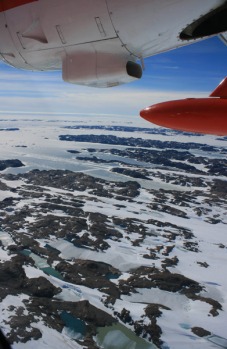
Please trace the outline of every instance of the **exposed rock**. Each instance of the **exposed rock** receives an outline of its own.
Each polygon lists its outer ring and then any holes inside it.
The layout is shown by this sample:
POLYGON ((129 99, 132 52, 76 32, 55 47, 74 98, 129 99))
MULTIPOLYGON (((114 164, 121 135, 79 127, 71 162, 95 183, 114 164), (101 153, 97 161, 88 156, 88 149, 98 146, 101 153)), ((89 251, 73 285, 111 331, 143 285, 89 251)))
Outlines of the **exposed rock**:
POLYGON ((211 309, 209 313, 214 317, 218 316, 219 314, 218 310, 221 311, 222 309, 222 305, 217 301, 211 298, 202 297, 202 296, 196 294, 190 293, 192 292, 187 292, 186 294, 188 298, 189 298, 195 301, 196 300, 198 300, 207 303, 211 305, 211 309))
POLYGON ((195 327, 191 328, 191 331, 195 334, 200 337, 205 337, 211 335, 211 332, 208 331, 200 327, 195 327))
POLYGON ((196 252, 197 253, 199 252, 198 243, 196 242, 191 242, 188 241, 184 242, 184 248, 192 252, 196 252))
POLYGON ((165 258, 162 262, 162 267, 165 269, 169 267, 173 267, 177 265, 179 261, 178 257, 176 256, 172 257, 174 258, 165 258))
POLYGON ((0 131, 19 131, 19 128, 14 127, 11 127, 7 128, 0 128, 0 131))
POLYGON ((149 340, 153 340, 151 341, 159 348, 160 348, 163 342, 161 339, 161 337, 162 331, 160 327, 157 323, 157 318, 161 316, 162 315, 162 311, 160 309, 170 310, 170 308, 164 306, 159 304, 150 304, 146 307, 145 312, 146 316, 150 319, 151 322, 150 325, 146 326, 145 327, 147 331, 147 334, 149 334, 149 340))
POLYGON ((201 267, 208 268, 209 266, 210 265, 206 262, 197 262, 197 265, 198 263, 201 267))
POLYGON ((169 205, 157 203, 153 203, 147 206, 154 211, 158 211, 168 213, 174 216, 182 217, 187 219, 189 218, 185 212, 179 209, 177 209, 174 207, 172 207, 169 205))
POLYGON ((227 189, 226 182, 222 180, 218 179, 214 179, 211 185, 211 190, 210 190, 212 195, 217 196, 219 200, 226 200, 227 194, 227 189))
POLYGON ((7 323, 9 323, 11 328, 10 334, 7 335, 8 339, 11 344, 15 343, 21 343, 19 342, 25 343, 33 339, 33 340, 37 340, 41 338, 42 337, 42 333, 41 332, 38 328, 31 326, 32 317, 28 316, 19 317, 19 318, 15 316, 12 316, 11 321, 7 323))
POLYGON ((22 288, 25 280, 26 279, 26 275, 24 270, 22 266, 24 262, 27 262, 27 258, 19 255, 14 257, 9 261, 4 262, 6 263, 0 263, 0 288, 4 290, 4 289, 8 289, 9 294, 11 293, 10 290, 14 291, 15 290, 22 288))
POLYGON ((143 174, 141 170, 138 171, 129 169, 130 168, 113 168, 111 171, 115 173, 123 174, 124 175, 134 178, 136 178, 150 180, 150 178, 143 174))
POLYGON ((146 307, 145 312, 146 316, 151 320, 155 318, 156 320, 156 318, 161 316, 162 315, 162 311, 159 309, 171 310, 171 309, 167 307, 160 304, 156 304, 152 303, 153 304, 150 304, 146 307))
POLYGON ((53 286, 53 284, 45 278, 43 277, 39 277, 37 278, 33 278, 29 279, 23 287, 25 292, 35 297, 42 297, 51 298, 53 297, 62 291, 61 288, 56 288, 58 287, 53 286))
POLYGON ((9 167, 14 167, 14 168, 26 166, 19 160, 17 159, 13 159, 11 160, 0 160, 0 171, 2 171, 9 167))
POLYGON ((133 271, 131 276, 127 280, 120 280, 119 285, 122 291, 127 293, 132 292, 137 288, 159 288, 159 289, 171 292, 179 292, 186 295, 191 294, 196 294, 200 292, 203 288, 199 284, 199 283, 183 276, 184 275, 178 274, 174 274, 167 271, 161 272, 153 268, 147 268, 139 268, 133 271))
POLYGON ((76 150, 67 150, 67 152, 74 154, 79 154, 80 152, 76 150))
POLYGON ((15 295, 21 292, 25 294, 32 295, 38 297, 44 297, 51 298, 55 295, 61 291, 61 290, 52 285, 46 278, 42 277, 29 279, 27 277, 23 267, 23 265, 33 265, 34 263, 32 259, 28 257, 18 254, 20 255, 13 256, 10 261, 5 262, 0 264, 0 296, 2 300, 9 294, 15 295))
POLYGON ((114 312, 115 316, 117 316, 122 322, 127 323, 130 325, 134 324, 133 323, 132 318, 130 314, 130 311, 129 311, 124 308, 123 308, 121 312, 122 313, 114 312))
POLYGON ((78 285, 83 285, 92 288, 96 288, 105 293, 115 298, 120 298, 120 293, 116 285, 110 281, 113 277, 118 277, 122 274, 118 270, 109 265, 105 263, 88 260, 75 260, 73 264, 65 262, 57 263, 56 269, 63 275, 64 279, 69 282, 74 283, 78 285))
POLYGON ((10 189, 12 188, 8 188, 6 184, 1 181, 0 182, 0 189, 1 191, 5 191, 10 189))

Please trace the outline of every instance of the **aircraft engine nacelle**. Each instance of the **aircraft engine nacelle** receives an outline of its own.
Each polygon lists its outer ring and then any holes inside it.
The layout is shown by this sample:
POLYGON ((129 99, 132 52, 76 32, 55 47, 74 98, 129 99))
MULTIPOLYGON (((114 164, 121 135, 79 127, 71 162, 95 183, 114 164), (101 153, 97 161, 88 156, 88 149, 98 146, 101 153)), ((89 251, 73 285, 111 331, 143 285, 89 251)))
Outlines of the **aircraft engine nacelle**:
POLYGON ((106 54, 104 53, 100 54, 96 52, 77 52, 73 54, 67 55, 63 58, 62 73, 63 79, 64 81, 76 84, 87 85, 95 87, 110 87, 118 85, 122 83, 129 82, 142 77, 142 69, 140 65, 132 61, 128 61, 120 56, 112 54, 106 54))

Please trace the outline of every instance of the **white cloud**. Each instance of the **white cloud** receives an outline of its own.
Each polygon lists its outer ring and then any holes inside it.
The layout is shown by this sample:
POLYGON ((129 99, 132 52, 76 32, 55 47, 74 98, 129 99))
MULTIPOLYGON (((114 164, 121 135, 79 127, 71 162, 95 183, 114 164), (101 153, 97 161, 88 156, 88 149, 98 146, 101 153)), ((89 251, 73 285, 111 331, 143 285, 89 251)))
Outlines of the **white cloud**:
POLYGON ((60 73, 30 73, 21 71, 14 69, 7 69, 0 74, 0 101, 1 111, 10 112, 8 111, 18 112, 22 111, 26 112, 59 113, 103 114, 120 115, 126 115, 130 116, 139 114, 139 111, 149 105, 167 100, 194 97, 205 97, 207 93, 172 91, 159 91, 136 88, 129 85, 122 87, 106 89, 97 89, 67 84, 62 81, 60 73))

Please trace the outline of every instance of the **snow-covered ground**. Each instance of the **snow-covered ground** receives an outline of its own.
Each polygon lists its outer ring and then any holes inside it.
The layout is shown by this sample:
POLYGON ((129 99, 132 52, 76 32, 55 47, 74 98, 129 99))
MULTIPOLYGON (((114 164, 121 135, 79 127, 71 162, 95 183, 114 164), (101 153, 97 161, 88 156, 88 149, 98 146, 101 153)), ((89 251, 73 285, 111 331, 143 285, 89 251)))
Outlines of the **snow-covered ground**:
MULTIPOLYGON (((1 264, 9 261, 14 254, 9 254, 8 247, 16 242, 20 232, 32 239, 32 228, 42 218, 53 215, 62 227, 65 219, 70 222, 74 216, 72 212, 68 213, 59 206, 59 209, 40 209, 60 197, 65 208, 73 208, 73 200, 83 200, 83 205, 81 209, 87 220, 89 227, 89 214, 101 214, 106 220, 106 225, 119 233, 118 238, 108 237, 104 241, 110 246, 102 251, 94 248, 79 247, 64 237, 57 236, 53 227, 45 237, 37 237, 33 239, 43 251, 47 245, 59 251, 59 258, 73 264, 74 260, 90 260, 107 263, 121 272, 121 276, 111 282, 118 287, 122 280, 126 283, 134 274, 133 270, 144 267, 166 270, 173 274, 179 274, 198 283, 204 289, 199 293, 200 299, 194 299, 181 292, 177 292, 151 287, 135 287, 135 292, 122 294, 113 305, 105 306, 107 295, 104 290, 71 283, 46 274, 42 269, 50 267, 54 268, 60 263, 57 259, 50 265, 46 256, 39 257, 35 252, 29 254, 35 264, 22 266, 28 279, 42 276, 62 291, 54 298, 63 301, 77 302, 84 300, 114 317, 124 309, 128 310, 133 321, 142 321, 145 325, 151 321, 145 314, 145 309, 150 303, 164 306, 161 316, 156 319, 161 331, 162 349, 203 348, 227 348, 226 334, 227 312, 227 280, 225 271, 227 259, 227 201, 210 194, 212 180, 221 179, 226 187, 227 181, 226 176, 189 173, 173 169, 160 168, 147 164, 146 168, 152 181, 133 178, 110 172, 111 164, 83 162, 76 159, 76 155, 66 151, 73 148, 84 155, 89 147, 97 149, 113 147, 109 145, 84 143, 71 143, 58 140, 60 135, 66 132, 61 127, 81 124, 81 118, 46 118, 39 116, 35 121, 28 117, 9 116, 0 121, 1 135, 1 159, 20 159, 25 166, 17 169, 8 168, 2 172, 3 176, 0 180, 8 189, 0 190, 1 214, 3 227, 0 233, 0 260, 1 264), (54 186, 29 183, 22 177, 15 180, 4 175, 25 173, 33 169, 48 170, 52 169, 69 170, 96 176, 100 173, 102 178, 114 181, 137 181, 141 185, 138 196, 131 199, 97 195, 89 188, 83 191, 66 189, 54 186), (197 184, 182 185, 162 179, 168 175, 183 176, 189 180, 201 177, 208 186, 201 187, 197 184), (215 316, 211 314, 212 304, 201 298, 211 299, 218 302, 222 308, 215 316), (199 337, 191 331, 195 326, 210 331, 210 335, 199 337), (18 229, 11 225, 10 220, 16 214, 21 215, 22 225, 18 229), (164 262, 175 259, 178 263, 163 268, 164 262), (151 252, 155 253, 155 258, 144 258, 151 252), (10 207, 5 200, 10 197, 13 203, 10 207), (13 127, 20 128, 17 131, 4 130, 13 127), (185 236, 190 233, 190 238, 185 236)), ((73 341, 66 329, 61 333, 49 328, 42 319, 33 326, 41 330, 42 338, 24 343, 14 343, 13 348, 17 349, 62 348, 79 348, 84 347, 73 341)), ((117 136, 129 138, 134 137, 183 143, 191 142, 207 144, 227 150, 227 142, 220 140, 213 136, 189 136, 169 132, 165 135, 149 134, 139 132, 118 132, 117 136)), ((10 319, 19 307, 26 313, 25 299, 29 298, 27 294, 9 295, 0 304, 2 329, 6 334, 10 332, 10 319)), ((105 349, 123 348, 124 336, 121 331, 122 340, 118 344, 119 330, 111 328, 102 344, 105 349)), ((67 134, 116 134, 112 131, 83 129, 79 130, 67 129, 67 134)), ((212 159, 225 159, 226 154, 216 153, 207 153, 199 151, 199 155, 212 159)), ((93 125, 112 124, 105 117, 91 121, 93 125)), ((124 348, 140 348, 127 339, 124 348)), ((91 241, 95 244, 97 237, 92 234, 92 228, 89 232, 91 241)), ((90 126, 90 117, 83 119, 82 124, 90 126)), ((124 326, 133 331, 133 325, 126 322, 124 326)), ((125 121, 118 119, 114 124, 125 125, 125 121)), ((103 189, 110 191, 109 184, 103 183, 103 189)), ((199 170, 204 170, 204 164, 194 166, 199 170)), ((82 237, 86 233, 83 229, 77 236, 82 237)), ((144 348, 156 346, 143 343, 144 348)), ((198 157, 198 150, 193 153, 198 157)), ((150 276, 143 276, 151 281, 150 276)), ((143 121, 143 127, 148 127, 143 121)))

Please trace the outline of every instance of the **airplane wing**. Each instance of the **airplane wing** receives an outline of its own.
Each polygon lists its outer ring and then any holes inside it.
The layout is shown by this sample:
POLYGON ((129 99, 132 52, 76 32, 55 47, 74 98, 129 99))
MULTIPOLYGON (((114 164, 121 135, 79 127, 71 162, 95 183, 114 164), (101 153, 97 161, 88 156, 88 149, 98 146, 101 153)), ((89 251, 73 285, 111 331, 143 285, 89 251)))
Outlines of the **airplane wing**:
MULTIPOLYGON (((0 0, 0 57, 7 63, 18 68, 41 71, 50 70, 62 70, 63 79, 67 82, 97 87, 111 87, 140 78, 143 70, 139 62, 145 58, 166 51, 189 44, 201 39, 227 31, 227 2, 223 0, 139 0, 130 0, 124 1, 112 0, 0 0)), ((226 34, 222 34, 221 38, 226 41, 226 34)))
POLYGON ((224 44, 227 45, 227 32, 225 32, 221 34, 220 33, 219 37, 224 44))

